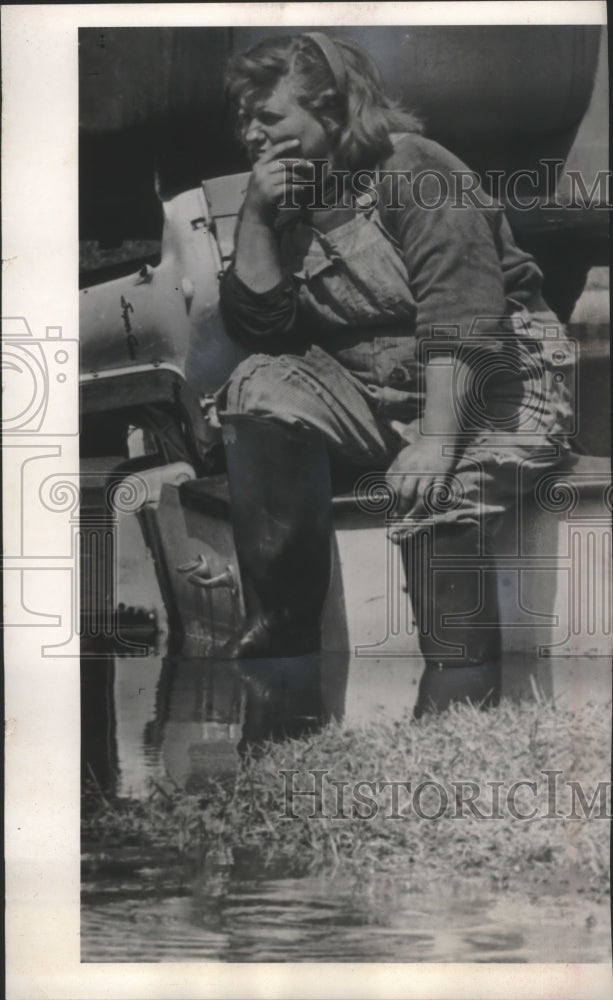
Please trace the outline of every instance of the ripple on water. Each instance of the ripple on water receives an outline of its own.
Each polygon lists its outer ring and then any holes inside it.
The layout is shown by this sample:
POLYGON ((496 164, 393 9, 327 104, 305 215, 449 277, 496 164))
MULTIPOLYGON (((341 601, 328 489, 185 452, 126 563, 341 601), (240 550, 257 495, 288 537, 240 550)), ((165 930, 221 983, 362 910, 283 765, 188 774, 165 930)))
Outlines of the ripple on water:
POLYGON ((520 897, 483 895, 477 899, 462 899, 437 888, 417 894, 399 892, 373 913, 359 896, 319 877, 241 882, 231 880, 225 889, 215 880, 198 879, 193 894, 147 898, 84 902, 82 913, 82 962, 166 962, 178 961, 279 962, 599 962, 610 960, 609 912, 606 904, 548 899, 531 903, 520 897))

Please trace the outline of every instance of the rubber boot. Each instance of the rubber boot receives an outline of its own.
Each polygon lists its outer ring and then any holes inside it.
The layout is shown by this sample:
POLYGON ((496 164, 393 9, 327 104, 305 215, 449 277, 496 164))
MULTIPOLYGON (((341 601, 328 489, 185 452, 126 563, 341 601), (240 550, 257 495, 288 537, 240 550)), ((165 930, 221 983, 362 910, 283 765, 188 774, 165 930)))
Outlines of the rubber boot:
POLYGON ((330 580, 332 516, 330 473, 327 449, 323 438, 313 433, 264 418, 247 415, 221 415, 221 421, 231 499, 231 517, 247 615, 247 626, 243 633, 226 648, 223 655, 230 658, 243 658, 304 655, 320 649, 320 619, 330 580))
POLYGON ((499 703, 501 685, 501 636, 493 560, 487 562, 493 571, 485 574, 483 557, 492 553, 489 545, 481 546, 481 531, 477 525, 437 525, 412 533, 401 543, 407 583, 419 634, 420 648, 427 662, 420 683, 413 717, 419 718, 426 712, 444 710, 455 703, 468 701, 484 709, 499 703))

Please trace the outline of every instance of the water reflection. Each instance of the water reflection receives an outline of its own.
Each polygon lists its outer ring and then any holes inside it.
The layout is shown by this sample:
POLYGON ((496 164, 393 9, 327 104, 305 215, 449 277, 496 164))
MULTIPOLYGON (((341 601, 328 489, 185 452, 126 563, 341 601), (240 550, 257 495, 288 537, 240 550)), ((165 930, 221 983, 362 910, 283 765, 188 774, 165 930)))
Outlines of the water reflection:
MULTIPOLYGON (((200 788, 206 779, 231 777, 245 752, 258 753, 265 742, 294 738, 316 731, 333 718, 352 724, 365 724, 383 714, 396 720, 412 710, 422 665, 419 659, 401 657, 379 658, 328 652, 307 657, 236 662, 200 656, 194 648, 180 652, 151 652, 150 656, 133 658, 108 655, 84 658, 81 669, 83 778, 94 778, 107 792, 140 797, 146 794, 150 778, 168 780, 191 791, 200 788)), ((515 700, 537 696, 554 697, 559 705, 577 710, 590 701, 606 702, 611 696, 611 665, 603 658, 535 658, 506 655, 503 672, 503 694, 515 700)))
POLYGON ((103 789, 123 795, 144 795, 150 778, 165 778, 189 791, 197 790, 208 778, 221 779, 233 775, 243 754, 258 754, 267 742, 299 737, 316 731, 333 718, 340 718, 345 696, 349 655, 336 653, 316 654, 300 657, 235 662, 200 656, 190 651, 136 659, 109 656, 82 661, 82 744, 84 777, 93 777, 103 789))
POLYGON ((82 779, 93 780, 111 794, 116 794, 119 775, 119 762, 116 715, 115 660, 101 655, 99 659, 92 658, 81 662, 81 761, 82 779))

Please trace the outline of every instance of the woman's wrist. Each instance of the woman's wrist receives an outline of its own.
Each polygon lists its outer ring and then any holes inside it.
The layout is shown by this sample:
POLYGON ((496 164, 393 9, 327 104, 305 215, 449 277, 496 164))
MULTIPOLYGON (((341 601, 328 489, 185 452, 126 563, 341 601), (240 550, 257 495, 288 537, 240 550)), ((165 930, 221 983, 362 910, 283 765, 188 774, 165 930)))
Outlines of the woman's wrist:
POLYGON ((251 202, 247 196, 241 215, 241 227, 245 223, 251 226, 258 227, 268 230, 272 229, 276 212, 276 208, 274 205, 264 204, 254 200, 251 202))
POLYGON ((254 182, 254 175, 252 174, 246 192, 241 215, 241 221, 246 220, 252 225, 269 229, 273 226, 277 211, 277 199, 266 197, 254 182))
POLYGON ((430 439, 440 445, 455 445, 460 435, 456 424, 442 423, 437 419, 429 419, 427 413, 424 413, 421 420, 421 433, 423 438, 430 439))
POLYGON ((236 241, 235 274, 251 289, 256 292, 265 292, 275 287, 281 280, 283 276, 280 260, 278 240, 271 221, 261 215, 259 208, 249 205, 245 201, 236 241))
POLYGON ((426 365, 426 397, 424 410, 421 421, 421 428, 424 436, 436 438, 443 443, 455 444, 460 432, 460 418, 459 409, 462 379, 464 374, 463 365, 454 358, 441 359, 437 358, 426 365))

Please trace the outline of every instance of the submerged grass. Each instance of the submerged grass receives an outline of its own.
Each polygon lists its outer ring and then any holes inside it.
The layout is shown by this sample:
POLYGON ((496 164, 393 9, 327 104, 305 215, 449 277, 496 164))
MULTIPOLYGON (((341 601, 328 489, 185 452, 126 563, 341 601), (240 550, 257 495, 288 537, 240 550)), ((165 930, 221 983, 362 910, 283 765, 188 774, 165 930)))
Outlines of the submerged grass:
POLYGON ((600 900, 608 893, 610 823, 600 807, 610 816, 611 706, 591 705, 575 713, 542 701, 515 704, 505 700, 497 710, 483 713, 466 704, 416 722, 382 717, 359 727, 330 724, 317 735, 271 744, 240 766, 233 784, 211 783, 196 795, 153 782, 146 800, 108 799, 90 786, 83 811, 84 840, 101 848, 130 845, 161 849, 187 857, 226 856, 255 852, 261 866, 285 861, 295 870, 332 871, 363 876, 383 872, 417 884, 485 876, 493 887, 578 892, 600 900), (321 797, 295 796, 289 805, 285 794, 288 781, 279 771, 292 771, 293 791, 313 791, 315 770, 323 772, 321 797), (475 782, 474 808, 456 804, 457 782, 475 782), (513 817, 507 791, 516 782, 533 782, 516 788, 514 811, 533 815, 529 820, 513 817), (392 807, 391 790, 380 783, 410 781, 410 788, 399 788, 397 808, 392 807), (579 782, 586 806, 574 795, 574 807, 569 782, 579 782), (600 783, 606 783, 605 798, 590 804, 600 783), (353 792, 356 782, 372 782, 360 789, 365 798, 361 802, 353 792), (336 782, 345 783, 344 799, 336 782), (499 806, 494 801, 497 781, 499 806))

